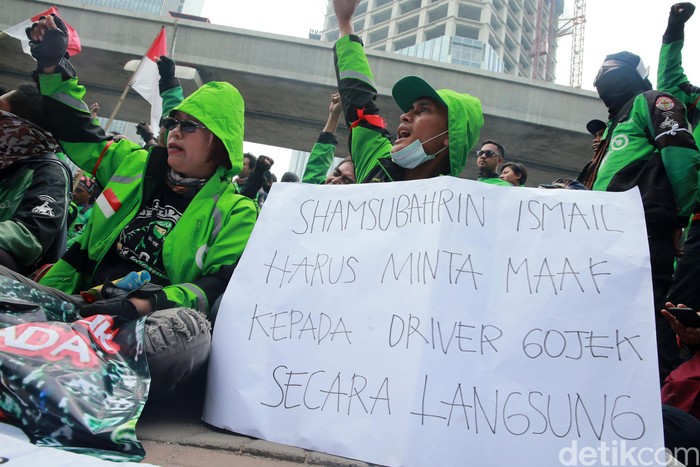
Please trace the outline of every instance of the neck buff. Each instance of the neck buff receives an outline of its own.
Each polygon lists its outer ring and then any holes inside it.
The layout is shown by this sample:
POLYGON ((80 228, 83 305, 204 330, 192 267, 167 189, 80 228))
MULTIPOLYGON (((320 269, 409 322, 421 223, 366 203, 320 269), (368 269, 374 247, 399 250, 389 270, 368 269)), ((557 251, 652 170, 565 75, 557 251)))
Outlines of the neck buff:
POLYGON ((173 191, 181 195, 192 199, 196 194, 206 183, 209 179, 190 178, 184 177, 171 168, 169 168, 167 175, 167 184, 173 191))

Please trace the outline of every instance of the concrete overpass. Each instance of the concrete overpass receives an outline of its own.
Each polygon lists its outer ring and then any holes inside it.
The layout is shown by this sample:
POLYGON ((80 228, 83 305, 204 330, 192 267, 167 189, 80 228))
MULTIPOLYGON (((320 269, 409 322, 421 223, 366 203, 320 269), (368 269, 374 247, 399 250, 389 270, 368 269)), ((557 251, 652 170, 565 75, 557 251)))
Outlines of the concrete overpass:
MULTIPOLYGON (((82 81, 88 89, 86 101, 98 101, 106 114, 112 110, 131 74, 123 69, 126 62, 142 57, 163 23, 166 27, 169 43, 175 42, 174 58, 179 64, 196 67, 204 82, 212 80, 229 81, 240 90, 246 100, 246 141, 308 151, 325 123, 329 95, 335 90, 335 77, 332 65, 332 44, 183 20, 136 14, 108 8, 94 9, 81 3, 67 0, 3 0, 0 4, 0 30, 14 25, 54 5, 58 7, 62 17, 78 31, 83 47, 82 53, 72 59, 82 81)), ((391 53, 367 51, 380 93, 378 104, 393 134, 400 113, 390 97, 391 85, 401 77, 410 74, 421 76, 438 88, 448 88, 478 96, 482 101, 486 122, 481 139, 494 139, 506 145, 510 159, 526 163, 530 172, 528 186, 560 177, 575 175, 591 157, 590 138, 584 127, 589 118, 604 118, 604 110, 595 93, 451 65, 410 58, 391 53)), ((29 80, 29 73, 34 67, 34 61, 22 52, 18 41, 5 36, 0 41, 0 83, 10 85, 29 80)), ((146 120, 148 113, 147 103, 131 90, 116 118, 131 121, 146 120)), ((347 154, 345 143, 347 132, 340 131, 339 154, 347 154)), ((462 176, 474 177, 474 159, 470 159, 462 176)), ((187 94, 194 90, 194 82, 183 83, 187 94)))

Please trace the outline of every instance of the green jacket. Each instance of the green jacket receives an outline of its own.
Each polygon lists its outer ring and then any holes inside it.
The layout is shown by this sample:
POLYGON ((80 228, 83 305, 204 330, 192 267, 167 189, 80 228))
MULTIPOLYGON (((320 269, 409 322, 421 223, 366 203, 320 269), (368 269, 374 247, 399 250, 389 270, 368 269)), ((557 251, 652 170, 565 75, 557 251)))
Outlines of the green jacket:
POLYGON ((61 236, 61 231, 65 226, 70 195, 70 175, 67 169, 54 154, 47 154, 24 161, 18 162, 7 168, 0 171, 0 248, 11 254, 19 266, 27 271, 39 263, 54 262, 57 258, 44 258, 56 239, 61 236))
POLYGON ((335 150, 337 145, 337 139, 332 133, 322 132, 313 147, 306 165, 301 182, 315 184, 324 184, 329 170, 332 165, 335 154, 335 150))
POLYGON ((678 100, 667 94, 657 91, 648 91, 635 96, 630 109, 624 112, 612 134, 608 135, 610 124, 604 136, 610 143, 593 184, 593 190, 614 191, 625 191, 635 186, 639 187, 648 224, 674 224, 683 228, 694 207, 698 186, 698 170, 700 166, 700 155, 688 127, 684 107, 678 100))
MULTIPOLYGON (((241 169, 243 162, 243 99, 235 88, 227 83, 210 82, 203 86, 175 108, 196 117, 222 141, 228 152, 232 168, 220 167, 190 202, 176 225, 166 238, 163 247, 163 262, 171 285, 166 286, 151 299, 155 310, 179 306, 194 308, 207 314, 213 301, 223 292, 252 231, 256 218, 256 209, 251 200, 236 194, 230 179, 241 169), (212 112, 223 107, 227 112, 212 112)), ((145 150, 127 139, 114 143, 90 121, 88 108, 82 100, 85 90, 74 77, 63 81, 61 74, 40 75, 40 85, 49 125, 71 159, 87 172, 93 173, 104 190, 95 203, 91 217, 78 240, 64 256, 42 279, 41 283, 69 293, 76 293, 92 286, 91 277, 109 249, 113 248, 121 230, 136 216, 142 206, 165 181, 167 166, 167 149, 158 147, 145 150)))
MULTIPOLYGON (((392 143, 383 123, 379 119, 379 110, 375 103, 377 95, 376 86, 360 38, 354 34, 339 38, 334 47, 334 55, 338 88, 342 100, 345 119, 351 126, 351 153, 354 164, 357 183, 380 182, 405 179, 404 169, 391 160, 392 143), (361 109, 363 117, 358 114, 361 109)), ((483 116, 480 101, 474 97, 448 90, 437 90, 438 94, 448 106, 448 126, 450 165, 450 174, 457 177, 466 164, 467 155, 479 139, 480 130, 483 124, 483 116)))
POLYGON ((503 186, 514 186, 506 181, 499 178, 497 174, 493 174, 489 176, 483 176, 480 171, 477 181, 489 184, 503 186))

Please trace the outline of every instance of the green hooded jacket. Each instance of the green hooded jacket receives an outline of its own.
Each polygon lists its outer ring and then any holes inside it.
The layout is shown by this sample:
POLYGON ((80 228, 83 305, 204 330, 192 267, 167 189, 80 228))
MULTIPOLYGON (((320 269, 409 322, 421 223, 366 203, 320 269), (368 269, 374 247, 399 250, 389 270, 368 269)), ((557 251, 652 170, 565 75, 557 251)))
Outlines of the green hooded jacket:
MULTIPOLYGON (((377 95, 376 86, 360 38, 354 34, 339 38, 334 47, 336 74, 346 120, 351 126, 351 153, 355 168, 356 179, 358 183, 391 181, 404 179, 404 169, 391 160, 392 144, 388 133, 380 121, 375 103, 377 95)), ((477 142, 484 122, 480 100, 467 94, 461 94, 448 89, 434 90, 418 77, 406 77, 395 84, 393 93, 394 99, 402 110, 406 111, 415 100, 422 97, 431 97, 439 102, 443 102, 448 108, 448 125, 450 168, 450 175, 458 176, 465 166, 468 154, 477 142), (413 93, 403 92, 409 88, 413 93), (425 86, 416 86, 417 82, 425 86)))
MULTIPOLYGON (((223 292, 252 231, 256 218, 256 208, 251 200, 235 193, 231 180, 243 165, 244 102, 239 92, 228 83, 209 82, 174 108, 196 118, 221 140, 228 152, 231 168, 219 167, 191 201, 163 244, 163 263, 170 283, 150 298, 154 310, 182 306, 208 313, 212 303, 223 292)), ((64 81, 61 74, 41 74, 40 88, 44 97, 45 116, 52 131, 73 161, 87 172, 92 173, 104 189, 95 204, 90 218, 80 238, 41 280, 41 284, 57 288, 67 293, 77 293, 97 284, 90 283, 92 276, 109 250, 113 248, 120 233, 166 181, 168 151, 160 146, 146 150, 126 139, 114 142, 90 120, 88 107, 82 100, 86 90, 74 77, 64 81)))

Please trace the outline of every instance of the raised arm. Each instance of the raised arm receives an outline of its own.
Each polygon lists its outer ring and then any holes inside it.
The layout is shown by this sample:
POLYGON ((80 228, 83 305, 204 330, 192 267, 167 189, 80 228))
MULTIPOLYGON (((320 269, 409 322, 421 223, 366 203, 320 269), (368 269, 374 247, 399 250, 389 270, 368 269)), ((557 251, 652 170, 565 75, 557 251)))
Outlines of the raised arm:
POLYGON ((337 130, 342 109, 342 104, 339 93, 334 93, 331 97, 331 101, 329 108, 328 119, 317 141, 314 145, 311 152, 301 181, 305 183, 321 184, 325 182, 327 173, 332 164, 335 151, 338 142, 335 133, 337 130))
POLYGON ((682 66, 682 50, 684 42, 684 26, 688 19, 693 15, 695 8, 694 4, 685 2, 673 5, 670 9, 667 28, 663 36, 659 59, 659 64, 657 77, 658 85, 658 90, 670 93, 680 100, 689 110, 689 119, 691 123, 695 123, 693 117, 696 112, 694 108, 700 95, 700 88, 692 85, 686 75, 682 66))
POLYGON ((115 143, 92 118, 89 107, 83 100, 85 88, 79 83, 66 51, 68 40, 65 26, 60 18, 50 15, 33 24, 27 31, 31 52, 37 61, 37 70, 33 75, 44 98, 43 105, 44 117, 47 127, 59 141, 70 159, 87 172, 94 174, 100 184, 104 186, 124 159, 141 150, 140 146, 126 139, 115 143))
POLYGON ((162 116, 167 117, 171 110, 184 100, 184 94, 179 79, 175 77, 175 72, 176 64, 172 58, 165 56, 161 56, 157 61, 157 65, 159 73, 159 90, 162 100, 162 116))
POLYGON ((340 31, 340 38, 334 46, 334 57, 338 87, 347 124, 351 127, 351 154, 355 167, 357 182, 363 181, 380 166, 380 159, 390 157, 391 143, 383 120, 379 115, 379 110, 375 103, 377 92, 373 76, 360 38, 354 34, 351 22, 358 0, 334 0, 334 8, 340 31))

